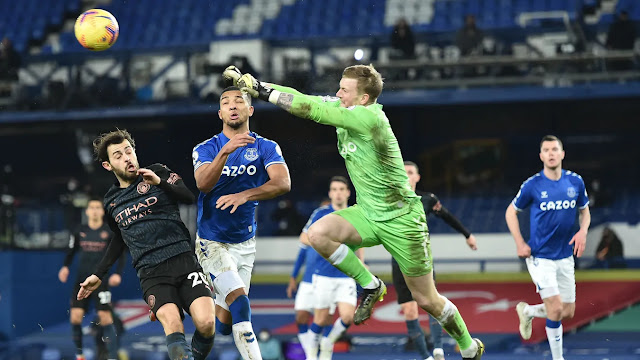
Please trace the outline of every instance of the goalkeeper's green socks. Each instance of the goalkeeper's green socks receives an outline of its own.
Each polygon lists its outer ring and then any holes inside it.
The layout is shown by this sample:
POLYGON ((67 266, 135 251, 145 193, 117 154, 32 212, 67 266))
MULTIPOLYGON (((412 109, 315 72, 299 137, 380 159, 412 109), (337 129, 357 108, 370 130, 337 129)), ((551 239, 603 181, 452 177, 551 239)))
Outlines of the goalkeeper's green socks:
POLYGON ((436 318, 445 330, 459 345, 463 358, 474 356, 477 350, 477 346, 473 346, 474 342, 469 333, 465 323, 460 314, 456 306, 449 300, 445 296, 440 296, 445 300, 445 305, 441 314, 436 318))
POLYGON ((329 256, 328 261, 344 273, 352 278, 365 289, 376 289, 379 285, 379 281, 364 265, 353 251, 349 247, 342 243, 335 252, 329 256))

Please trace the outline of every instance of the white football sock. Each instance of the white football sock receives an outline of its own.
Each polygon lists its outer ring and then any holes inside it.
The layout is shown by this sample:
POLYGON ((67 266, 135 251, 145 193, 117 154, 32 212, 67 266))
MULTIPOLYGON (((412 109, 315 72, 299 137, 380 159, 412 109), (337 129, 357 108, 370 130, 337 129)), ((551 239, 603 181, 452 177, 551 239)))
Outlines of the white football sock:
POLYGON ((531 305, 527 305, 524 309, 523 311, 524 315, 531 317, 544 318, 548 317, 547 316, 545 305, 543 303, 541 304, 531 305))
POLYGON ((261 354, 256 336, 253 330, 251 322, 247 321, 243 321, 232 325, 232 333, 237 348, 243 359, 249 359, 262 360, 261 354))
POLYGON ((563 328, 561 324, 558 328, 552 328, 546 327, 546 331, 551 352, 553 360, 563 360, 563 328))

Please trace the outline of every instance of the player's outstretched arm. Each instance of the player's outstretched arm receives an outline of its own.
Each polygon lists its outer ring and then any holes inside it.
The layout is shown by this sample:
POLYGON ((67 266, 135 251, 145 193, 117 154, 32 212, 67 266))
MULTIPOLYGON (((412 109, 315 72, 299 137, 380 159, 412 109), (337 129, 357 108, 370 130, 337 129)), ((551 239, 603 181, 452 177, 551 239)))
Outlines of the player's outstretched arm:
POLYGON ((97 276, 101 280, 107 273, 111 267, 116 261, 119 257, 120 258, 126 247, 122 237, 121 232, 113 218, 109 216, 108 218, 108 223, 114 234, 111 240, 103 257, 100 262, 96 267, 93 274, 97 276))
POLYGON ((359 106, 347 108, 340 107, 336 101, 318 101, 320 98, 299 93, 292 93, 278 90, 266 83, 263 83, 254 78, 251 74, 244 74, 238 82, 238 86, 253 97, 270 102, 298 117, 309 119, 319 123, 336 127, 348 129, 355 132, 363 133, 367 133, 377 124, 378 120, 376 116, 363 106, 359 106))

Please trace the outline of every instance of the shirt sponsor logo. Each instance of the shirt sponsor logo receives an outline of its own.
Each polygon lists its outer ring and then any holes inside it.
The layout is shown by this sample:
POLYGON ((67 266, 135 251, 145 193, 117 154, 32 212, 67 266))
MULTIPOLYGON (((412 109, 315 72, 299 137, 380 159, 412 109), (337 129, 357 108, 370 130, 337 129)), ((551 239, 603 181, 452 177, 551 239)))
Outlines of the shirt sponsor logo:
POLYGON ((247 148, 244 155, 244 158, 249 161, 253 161, 257 160, 259 156, 257 150, 257 148, 247 148))
POLYGON ((129 224, 151 213, 153 211, 149 208, 158 202, 158 198, 154 196, 148 198, 143 201, 126 208, 114 216, 114 219, 119 225, 124 226, 129 224))
POLYGON ((221 174, 224 175, 234 177, 244 174, 245 172, 249 175, 253 175, 256 173, 257 169, 254 165, 244 166, 246 165, 234 166, 230 166, 224 165, 223 169, 221 174))
POLYGON ((540 209, 543 211, 556 210, 560 210, 571 209, 576 207, 576 200, 558 200, 554 201, 542 202, 540 204, 540 209))
POLYGON ((349 152, 352 153, 356 152, 357 150, 357 146, 352 142, 348 142, 347 144, 343 144, 340 151, 341 156, 345 157, 349 152))

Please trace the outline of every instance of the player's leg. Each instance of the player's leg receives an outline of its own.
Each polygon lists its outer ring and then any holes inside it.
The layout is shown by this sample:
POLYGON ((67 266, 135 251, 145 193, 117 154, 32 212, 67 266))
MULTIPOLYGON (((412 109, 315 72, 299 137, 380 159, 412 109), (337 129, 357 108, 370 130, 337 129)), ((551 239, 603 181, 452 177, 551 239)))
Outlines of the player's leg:
POLYGON ((83 349, 83 344, 82 321, 89 303, 89 299, 76 300, 80 287, 80 281, 76 281, 71 297, 70 318, 70 322, 72 330, 72 337, 76 350, 76 359, 80 360, 84 360, 83 349))
POLYGON ((562 337, 563 329, 561 324, 563 308, 563 304, 558 281, 558 277, 559 271, 558 262, 553 260, 530 257, 526 259, 527 267, 538 292, 543 301, 546 312, 546 332, 553 360, 563 359, 563 354, 562 345, 563 341, 562 337))
POLYGON ((215 329, 215 309, 212 294, 210 290, 208 278, 203 274, 202 269, 195 258, 191 253, 187 255, 191 258, 182 262, 185 267, 181 272, 188 275, 183 275, 181 281, 179 289, 179 294, 182 306, 188 312, 191 317, 196 329, 192 337, 191 346, 194 360, 204 360, 209 354, 213 346, 215 329))
MULTIPOLYGON (((444 355, 442 335, 443 329, 439 322, 429 313, 429 322, 431 341, 433 345, 433 356, 434 360, 444 360, 444 355)), ((434 284, 437 288, 436 281, 436 274, 434 269, 432 272, 433 274, 434 284)))
POLYGON ((418 352, 422 359, 427 359, 430 355, 424 333, 419 323, 418 305, 414 300, 406 283, 396 260, 392 258, 392 274, 393 284, 396 290, 397 298, 398 303, 401 307, 405 320, 409 337, 415 345, 418 352))
POLYGON ((314 360, 318 359, 318 353, 320 346, 320 344, 325 326, 329 326, 331 322, 331 318, 329 312, 329 307, 325 307, 316 303, 314 311, 313 323, 311 325, 309 331, 309 343, 307 351, 305 354, 307 360, 314 360))
POLYGON ((179 306, 181 302, 177 287, 175 283, 175 275, 170 273, 175 268, 180 266, 179 260, 182 258, 177 256, 154 268, 142 271, 140 278, 141 287, 143 291, 143 298, 146 302, 157 319, 162 324, 166 339, 167 348, 170 360, 179 359, 186 359, 193 360, 191 350, 186 341, 184 333, 183 318, 183 313, 179 306))
POLYGON ((356 205, 325 216, 316 222, 309 228, 308 235, 312 246, 324 257, 337 268, 360 284, 364 289, 361 302, 357 308, 354 320, 355 325, 361 324, 370 317, 374 306, 377 301, 381 301, 386 292, 386 286, 377 277, 373 276, 351 249, 347 245, 354 247, 369 247, 379 244, 371 222, 366 218, 358 206, 356 205))
POLYGON ((203 269, 211 277, 216 293, 216 330, 220 329, 222 334, 228 333, 229 325, 237 348, 243 358, 248 359, 261 359, 260 351, 251 321, 251 312, 248 294, 255 255, 255 238, 236 244, 225 244, 213 241, 198 239, 200 246, 196 246, 196 254, 203 269))
POLYGON ((337 304, 338 311, 340 316, 334 323, 331 329, 327 335, 323 337, 320 349, 320 360, 331 360, 333 352, 333 347, 336 342, 348 329, 353 322, 355 308, 357 301, 357 295, 356 284, 354 280, 349 278, 335 279, 335 293, 334 300, 337 304))
POLYGON ((101 339, 105 345, 109 359, 118 359, 118 344, 115 326, 114 326, 113 321, 111 301, 111 294, 107 282, 103 282, 97 290, 92 295, 99 319, 102 331, 102 335, 101 339))
POLYGON ((215 308, 212 296, 209 293, 208 295, 199 297, 194 300, 189 307, 189 312, 193 320, 196 329, 193 335, 191 344, 194 360, 204 360, 210 353, 214 343, 215 327, 215 308))
MULTIPOLYGON (((70 320, 72 331, 72 339, 76 348, 76 360, 84 360, 83 349, 83 343, 82 322, 85 312, 84 307, 75 306, 70 308, 70 320)), ((81 304, 71 304, 74 305, 83 305, 81 304)), ((80 301, 85 301, 88 299, 84 299, 80 301)))
POLYGON ((376 231, 381 240, 383 245, 392 255, 396 259, 414 299, 420 307, 432 315, 460 346, 463 359, 480 359, 484 350, 484 345, 477 339, 472 339, 468 331, 465 323, 455 305, 445 297, 440 295, 436 289, 432 273, 432 260, 425 214, 421 205, 414 205, 410 213, 387 222, 378 224, 376 231))
POLYGON ((355 247, 367 246, 362 243, 365 238, 375 239, 375 234, 366 231, 366 219, 357 206, 351 207, 326 215, 314 223, 308 230, 309 241, 314 249, 336 267, 355 280, 365 289, 375 289, 380 285, 377 278, 373 276, 356 255, 347 245, 355 247))
POLYGON ((298 339, 306 355, 311 339, 311 333, 309 333, 309 321, 314 310, 314 300, 313 287, 311 283, 302 281, 299 286, 296 294, 294 306, 296 323, 298 328, 298 339))

